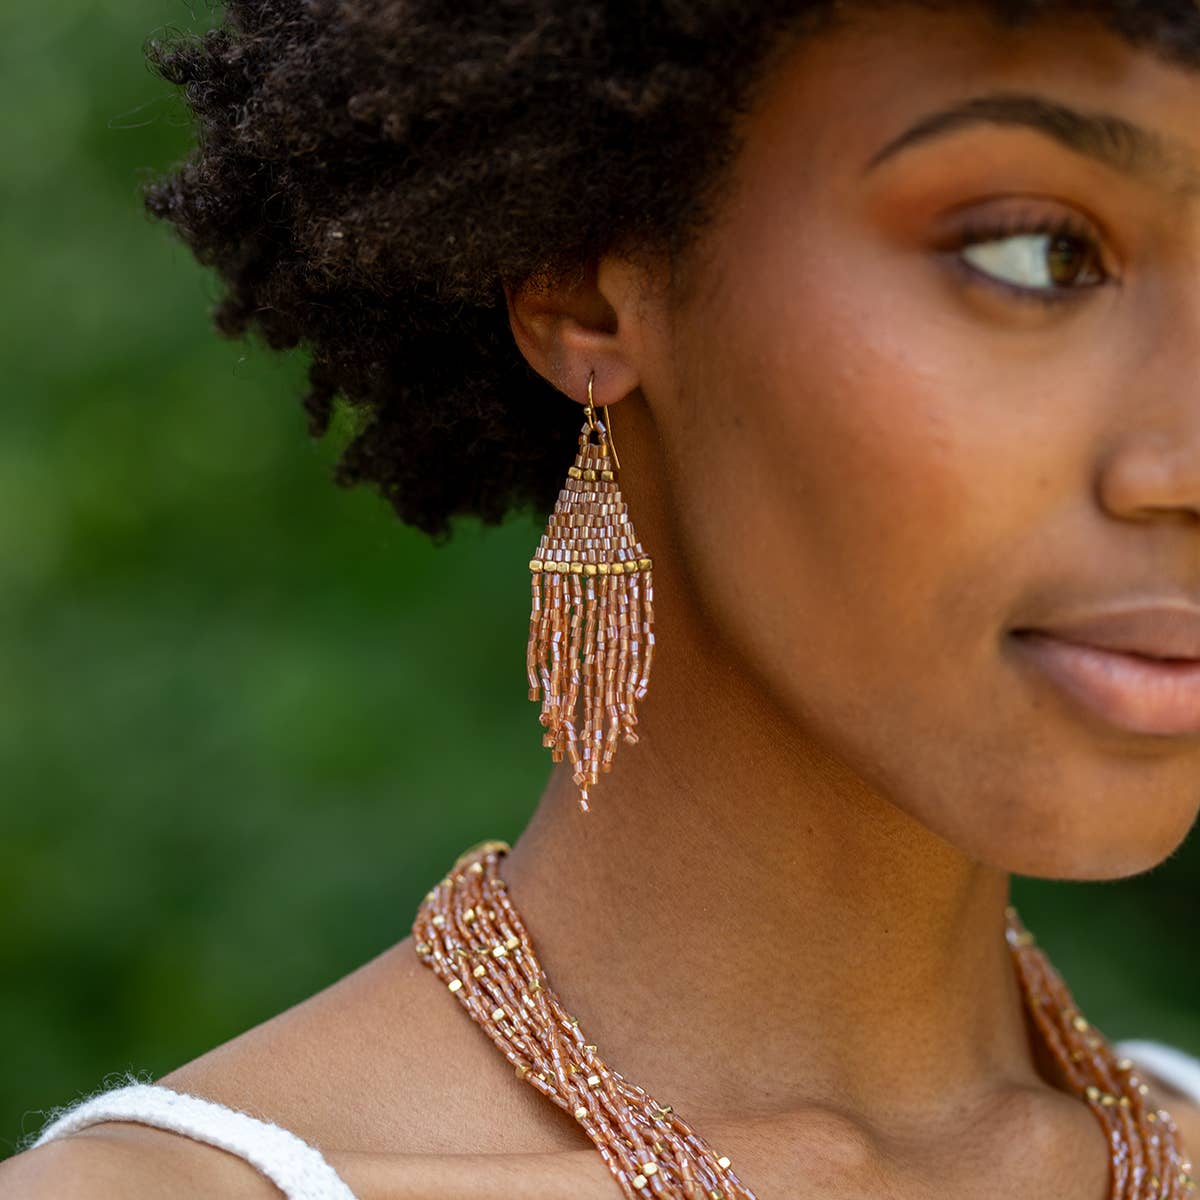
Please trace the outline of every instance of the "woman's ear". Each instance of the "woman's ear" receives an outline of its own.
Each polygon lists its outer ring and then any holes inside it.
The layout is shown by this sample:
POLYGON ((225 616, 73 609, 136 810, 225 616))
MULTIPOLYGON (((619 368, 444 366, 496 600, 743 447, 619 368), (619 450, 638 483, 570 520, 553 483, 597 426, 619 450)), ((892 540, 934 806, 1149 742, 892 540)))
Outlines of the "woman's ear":
POLYGON ((510 324, 517 346, 533 368, 559 390, 582 405, 587 402, 587 380, 594 371, 593 396, 596 407, 615 403, 640 385, 636 307, 645 285, 644 273, 627 260, 608 256, 564 280, 556 282, 534 280, 514 288, 505 283, 510 324))

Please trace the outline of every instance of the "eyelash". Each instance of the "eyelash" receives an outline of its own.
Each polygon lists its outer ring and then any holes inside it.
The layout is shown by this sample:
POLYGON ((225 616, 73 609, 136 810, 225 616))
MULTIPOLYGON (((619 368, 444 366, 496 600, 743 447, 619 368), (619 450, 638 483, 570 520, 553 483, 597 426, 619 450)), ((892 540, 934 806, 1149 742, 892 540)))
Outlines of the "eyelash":
POLYGON ((1079 298, 1079 293, 1101 286, 1112 278, 1104 268, 1100 253, 1100 244, 1087 225, 1069 216, 1063 215, 1051 216, 1044 215, 1036 217, 979 218, 969 222, 957 233, 951 249, 958 268, 968 274, 973 281, 981 281, 1022 301, 1039 303, 1046 307, 1053 307, 1079 298), (1104 277, 1101 283, 1055 288, 1030 288, 1021 286, 987 273, 969 263, 959 253, 969 246, 1020 236, 1048 235, 1067 238, 1080 242, 1095 252, 1095 258, 1104 277))

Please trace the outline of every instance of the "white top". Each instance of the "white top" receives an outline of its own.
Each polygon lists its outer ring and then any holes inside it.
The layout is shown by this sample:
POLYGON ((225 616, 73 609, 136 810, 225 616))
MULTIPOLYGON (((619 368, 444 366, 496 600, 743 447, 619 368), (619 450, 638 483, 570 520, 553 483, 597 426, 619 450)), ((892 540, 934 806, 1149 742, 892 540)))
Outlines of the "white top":
MULTIPOLYGON (((280 1188, 287 1200, 357 1200, 351 1191, 319 1151, 287 1129, 208 1100, 151 1084, 132 1084, 117 1087, 82 1100, 54 1115, 29 1148, 105 1120, 132 1121, 171 1131, 217 1146, 246 1160, 280 1188)), ((1200 1103, 1200 1059, 1172 1046, 1149 1040, 1129 1040, 1113 1043, 1114 1051, 1135 1061, 1144 1070, 1200 1103)))
POLYGON ((289 1200, 356 1200, 355 1196, 320 1152, 289 1130, 212 1101, 153 1084, 122 1085, 78 1102, 50 1120, 29 1148, 106 1120, 132 1121, 181 1134, 217 1146, 246 1160, 274 1183, 289 1200))

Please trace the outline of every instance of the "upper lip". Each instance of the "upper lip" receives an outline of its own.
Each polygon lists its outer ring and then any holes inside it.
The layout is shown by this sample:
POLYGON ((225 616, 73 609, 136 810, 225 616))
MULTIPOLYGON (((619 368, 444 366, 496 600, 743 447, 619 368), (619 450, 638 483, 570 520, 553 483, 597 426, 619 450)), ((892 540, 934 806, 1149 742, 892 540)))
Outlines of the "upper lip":
POLYGON ((1200 659, 1200 607, 1175 604, 1154 604, 1110 610, 1019 629, 1017 633, 1042 633, 1067 641, 1113 651, 1158 658, 1200 659))

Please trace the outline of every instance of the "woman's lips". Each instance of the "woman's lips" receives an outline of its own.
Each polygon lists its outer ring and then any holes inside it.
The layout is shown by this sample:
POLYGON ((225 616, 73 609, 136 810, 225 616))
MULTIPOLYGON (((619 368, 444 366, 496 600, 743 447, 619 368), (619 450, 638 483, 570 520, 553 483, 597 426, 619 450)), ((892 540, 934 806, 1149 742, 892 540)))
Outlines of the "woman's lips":
POLYGON ((1200 659, 1161 659, 1071 642, 1037 630, 1020 630, 1013 633, 1014 646, 1064 692, 1112 725, 1133 733, 1163 735, 1200 734, 1200 659))

